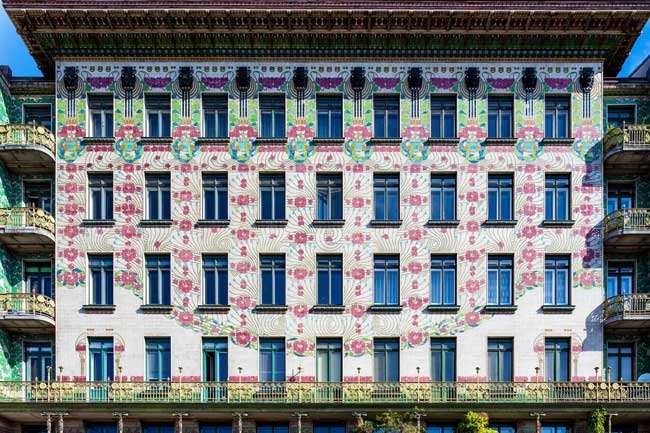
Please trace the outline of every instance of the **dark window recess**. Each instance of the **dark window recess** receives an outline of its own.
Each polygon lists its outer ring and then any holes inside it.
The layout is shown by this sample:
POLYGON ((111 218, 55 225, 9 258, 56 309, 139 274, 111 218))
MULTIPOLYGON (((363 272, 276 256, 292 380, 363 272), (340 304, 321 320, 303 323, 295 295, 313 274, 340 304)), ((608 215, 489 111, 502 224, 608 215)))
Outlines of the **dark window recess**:
POLYGON ((204 129, 204 136, 210 138, 228 138, 228 99, 227 95, 206 95, 205 93, 202 97, 204 129))

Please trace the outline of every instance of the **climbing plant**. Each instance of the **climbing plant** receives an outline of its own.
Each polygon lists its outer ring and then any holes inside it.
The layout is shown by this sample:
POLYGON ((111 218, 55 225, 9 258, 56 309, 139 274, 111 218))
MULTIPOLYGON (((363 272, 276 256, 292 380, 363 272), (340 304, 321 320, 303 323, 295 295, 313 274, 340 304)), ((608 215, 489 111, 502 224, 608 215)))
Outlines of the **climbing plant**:
POLYGON ((602 407, 600 407, 591 412, 587 420, 587 431, 590 433, 605 433, 606 429, 606 410, 602 407))

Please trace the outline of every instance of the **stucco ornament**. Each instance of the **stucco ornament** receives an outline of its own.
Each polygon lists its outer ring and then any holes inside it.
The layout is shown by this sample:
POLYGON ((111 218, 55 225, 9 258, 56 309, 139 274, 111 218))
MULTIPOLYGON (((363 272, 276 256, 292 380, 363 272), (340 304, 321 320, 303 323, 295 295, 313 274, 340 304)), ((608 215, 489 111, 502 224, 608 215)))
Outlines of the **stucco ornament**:
POLYGON ((67 162, 73 162, 82 155, 85 147, 81 139, 84 134, 82 129, 75 124, 67 124, 59 132, 60 139, 57 144, 57 151, 59 158, 60 158, 67 162))
POLYGON ((173 133, 174 141, 173 139, 171 150, 176 159, 184 163, 190 162, 199 150, 198 141, 200 134, 197 128, 192 125, 181 125, 173 133))
POLYGON ((247 124, 240 123, 232 129, 229 135, 230 137, 229 149, 232 158, 240 163, 244 163, 254 156, 257 150, 256 141, 257 133, 254 128, 247 124))
POLYGON ((402 140, 401 150, 403 155, 413 162, 420 162, 427 159, 429 152, 427 144, 427 131, 420 125, 411 125, 404 130, 404 137, 402 140))
POLYGON ((585 123, 576 130, 575 135, 576 139, 574 142, 574 153, 582 159, 588 162, 596 159, 599 157, 600 149, 599 143, 601 138, 601 133, 589 123, 585 123))
POLYGON ((295 125, 287 133, 288 140, 287 141, 287 152, 290 159, 297 163, 303 163, 314 153, 315 147, 313 143, 313 139, 315 135, 314 131, 310 128, 304 125, 295 125))
POLYGON ((484 159, 486 151, 485 139, 487 138, 487 135, 483 128, 473 124, 469 124, 460 131, 459 136, 461 139, 459 143, 459 153, 471 163, 476 163, 484 159))
POLYGON ((121 126, 115 134, 116 138, 114 147, 116 152, 124 161, 129 163, 137 161, 143 155, 143 146, 141 142, 142 132, 134 124, 126 123, 121 126))
POLYGON ((344 146, 345 154, 353 159, 356 163, 367 161, 370 157, 372 153, 372 146, 370 142, 372 135, 371 131, 366 126, 360 125, 356 125, 349 128, 344 134, 345 138, 344 146))
POLYGON ((516 135, 517 137, 517 141, 515 147, 515 153, 518 159, 525 161, 533 161, 540 156, 543 150, 542 145, 542 140, 545 134, 533 124, 520 128, 516 135))

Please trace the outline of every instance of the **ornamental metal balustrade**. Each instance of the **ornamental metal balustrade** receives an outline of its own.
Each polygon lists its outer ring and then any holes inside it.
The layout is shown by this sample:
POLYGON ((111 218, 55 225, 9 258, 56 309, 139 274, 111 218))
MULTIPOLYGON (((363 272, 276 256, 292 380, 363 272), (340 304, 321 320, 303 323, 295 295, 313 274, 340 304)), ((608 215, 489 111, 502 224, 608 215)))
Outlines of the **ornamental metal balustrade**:
POLYGON ((604 222, 604 234, 606 236, 616 231, 648 231, 650 234, 650 208, 631 208, 629 209, 621 209, 613 212, 606 216, 604 222))
POLYGON ((4 293, 0 295, 0 314, 24 314, 44 316, 54 320, 55 316, 55 304, 54 300, 44 295, 28 293, 4 293))
POLYGON ((47 212, 39 208, 19 207, 13 208, 4 208, 0 209, 0 227, 27 228, 32 227, 42 229, 54 234, 55 226, 55 220, 53 216, 47 212))
POLYGON ((0 125, 0 151, 5 146, 14 146, 25 145, 42 146, 47 149, 50 153, 54 154, 56 145, 54 134, 44 127, 33 124, 10 124, 0 125))
POLYGON ((584 403, 612 402, 625 403, 650 403, 650 383, 624 382, 561 382, 519 383, 515 382, 439 383, 289 383, 280 382, 268 383, 180 382, 49 382, 0 382, 0 404, 13 402, 50 403, 205 403, 232 404, 319 404, 418 403, 422 404, 453 403, 584 403))
POLYGON ((623 125, 622 127, 614 128, 608 131, 603 140, 604 150, 605 155, 618 146, 622 146, 622 148, 637 149, 645 149, 650 150, 650 125, 623 125))
POLYGON ((650 316, 650 293, 636 293, 634 294, 628 294, 618 295, 607 299, 604 303, 604 319, 607 320, 613 318, 634 318, 634 316, 641 317, 641 316, 648 317, 650 316))

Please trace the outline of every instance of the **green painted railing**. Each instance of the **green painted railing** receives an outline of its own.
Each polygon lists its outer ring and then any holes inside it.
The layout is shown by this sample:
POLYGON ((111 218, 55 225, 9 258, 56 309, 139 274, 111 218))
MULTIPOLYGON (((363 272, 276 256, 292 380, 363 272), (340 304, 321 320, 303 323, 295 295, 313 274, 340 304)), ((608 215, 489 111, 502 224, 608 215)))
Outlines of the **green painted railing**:
POLYGON ((642 316, 650 317, 650 293, 635 293, 615 296, 606 300, 604 304, 604 318, 607 319, 617 317, 621 318, 626 317, 632 318, 642 316))
POLYGON ((0 296, 0 314, 29 314, 45 316, 51 319, 55 319, 55 304, 54 300, 44 295, 27 293, 2 293, 0 296))
POLYGON ((46 147, 53 155, 56 146, 54 134, 47 129, 34 123, 32 124, 8 124, 0 125, 0 151, 4 145, 34 145, 46 147))
POLYGON ((53 234, 55 233, 55 220, 53 216, 47 212, 39 208, 19 207, 21 208, 4 208, 0 209, 0 227, 31 227, 43 229, 53 234))
POLYGON ((632 208, 628 209, 621 209, 613 212, 606 216, 604 222, 604 234, 607 235, 615 231, 622 230, 633 230, 650 231, 650 208, 632 208))

